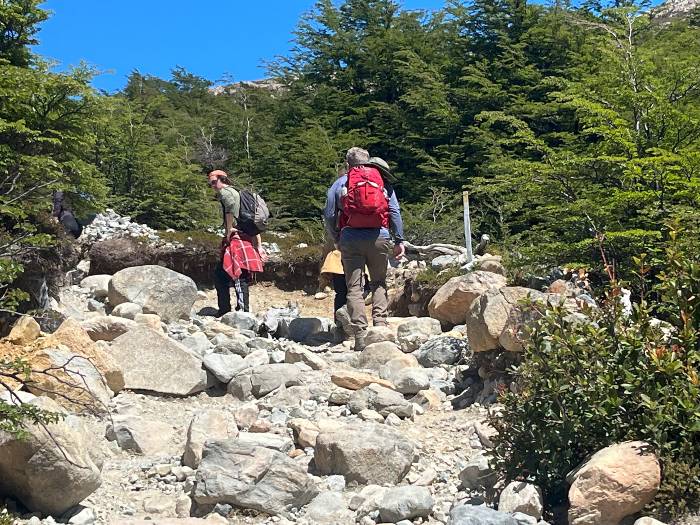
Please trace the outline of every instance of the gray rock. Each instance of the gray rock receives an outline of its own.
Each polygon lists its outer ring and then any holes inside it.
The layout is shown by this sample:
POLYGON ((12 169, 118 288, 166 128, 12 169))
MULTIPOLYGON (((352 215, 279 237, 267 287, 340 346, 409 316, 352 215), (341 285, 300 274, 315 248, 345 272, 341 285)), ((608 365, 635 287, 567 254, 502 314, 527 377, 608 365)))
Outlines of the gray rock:
POLYGON ((80 323, 82 327, 88 334, 93 341, 103 340, 104 341, 113 341, 113 340, 138 326, 136 322, 132 320, 115 316, 100 316, 96 317, 92 317, 80 323))
POLYGON ((84 278, 80 283, 80 287, 89 290, 93 297, 98 298, 106 298, 108 295, 109 283, 112 277, 111 275, 93 275, 84 278))
MULTIPOLYGON (((47 425, 50 437, 42 426, 28 424, 24 429, 26 433, 22 440, 0 430, 0 493, 21 501, 29 510, 58 516, 73 507, 93 493, 101 484, 101 461, 93 452, 93 438, 78 417, 67 414, 64 420, 47 425)), ((59 413, 65 413, 56 402, 46 397, 40 397, 27 402, 43 410, 59 413)))
POLYGON ((543 500, 541 490, 534 485, 528 483, 513 481, 504 488, 499 497, 498 510, 513 513, 519 512, 533 517, 536 521, 542 518, 543 506, 543 500))
POLYGON ((255 350, 244 357, 244 362, 247 368, 254 369, 263 365, 267 365, 270 361, 268 352, 264 350, 255 350))
POLYGON ((485 506, 480 506, 464 504, 455 507, 451 510, 448 525, 518 525, 518 522, 510 514, 494 510, 485 506))
POLYGON ((315 336, 322 334, 326 334, 330 335, 331 330, 335 324, 330 319, 324 318, 308 317, 306 318, 297 318, 292 320, 289 324, 289 333, 288 338, 294 341, 302 343, 310 341, 315 336))
POLYGON ((285 353, 285 363, 295 363, 300 362, 304 363, 314 370, 322 370, 329 367, 328 363, 323 358, 312 352, 303 348, 288 348, 285 353))
POLYGON ((282 364, 269 364, 259 366, 253 369, 250 377, 252 394, 257 398, 262 397, 283 385, 288 386, 296 385, 300 384, 300 378, 301 370, 295 364, 280 363, 282 364))
POLYGON ((255 433, 247 432, 238 434, 238 443, 243 446, 258 447, 264 447, 284 453, 291 451, 294 447, 294 443, 290 437, 269 433, 255 433))
POLYGON ((306 509, 305 518, 314 524, 325 525, 334 525, 346 523, 354 523, 354 513, 350 511, 341 492, 322 492, 315 498, 311 502, 306 509))
POLYGON ((235 328, 242 330, 251 330, 255 333, 259 327, 259 322, 255 316, 252 313, 239 311, 232 311, 221 317, 221 322, 235 328))
POLYGON ((436 367, 442 365, 451 365, 457 363, 462 356, 468 357, 472 354, 467 340, 449 336, 432 338, 422 344, 416 353, 416 357, 418 361, 423 367, 430 368, 436 367))
POLYGON ((286 337, 289 335, 288 328, 292 320, 300 316, 299 307, 291 305, 285 308, 271 308, 264 314, 262 323, 261 324, 261 329, 268 333, 277 337, 286 337))
POLYGON ((202 357, 208 354, 213 350, 212 346, 207 337, 203 332, 195 332, 195 333, 182 339, 181 344, 202 357))
POLYGON ((457 266, 461 266, 467 262, 466 255, 461 254, 459 255, 443 255, 435 257, 431 261, 431 266, 433 269, 438 271, 457 266))
POLYGON ((116 306, 112 311, 111 314, 115 316, 121 317, 133 320, 137 314, 144 313, 141 305, 134 303, 129 302, 125 302, 116 306))
POLYGON ((123 372, 126 389, 143 390, 167 394, 186 395, 207 389, 207 377, 200 358, 176 341, 153 329, 142 325, 116 338, 111 345, 112 355, 123 372))
POLYGON ((420 365, 413 354, 404 354, 402 351, 401 356, 394 358, 387 362, 379 368, 379 375, 382 379, 386 379, 390 380, 398 372, 407 368, 420 368, 420 365))
POLYGON ((393 330, 386 326, 373 326, 368 328, 366 334, 365 343, 367 346, 371 344, 383 342, 396 342, 396 336, 393 330))
POLYGON ((205 441, 208 439, 221 440, 238 436, 238 430, 235 418, 229 413, 222 410, 212 409, 201 411, 195 414, 189 424, 187 434, 187 439, 183 456, 182 464, 193 469, 197 469, 201 461, 205 441))
POLYGON ((357 367, 363 369, 380 370, 381 367, 393 359, 402 357, 404 355, 396 343, 386 341, 370 344, 365 347, 360 354, 357 367))
POLYGON ((257 350, 261 349, 270 352, 276 350, 278 342, 272 339, 261 337, 255 337, 247 342, 247 346, 252 349, 257 350))
POLYGON ((318 491, 302 466, 282 453, 263 447, 242 446, 234 439, 221 441, 209 441, 205 446, 203 458, 196 474, 196 484, 194 492, 194 500, 201 505, 214 505, 218 503, 226 503, 244 508, 248 508, 271 514, 284 514, 294 507, 301 507, 310 501, 317 495, 318 491))
POLYGON ((193 279, 156 264, 126 268, 114 274, 109 284, 109 303, 115 306, 128 301, 141 305, 145 313, 153 313, 158 315, 166 322, 189 317, 192 306, 197 296, 197 289, 193 279))
POLYGON ((489 465, 488 459, 485 455, 480 453, 470 459, 459 475, 459 478, 465 488, 469 489, 492 488, 497 480, 497 474, 493 471, 489 465))
POLYGON ((387 522, 397 522, 401 520, 419 517, 425 518, 429 516, 432 510, 434 503, 429 488, 425 487, 410 486, 391 487, 384 495, 379 506, 379 511, 382 521, 387 522))
POLYGON ((403 394, 415 394, 430 387, 430 378, 426 370, 421 368, 406 368, 397 372, 390 378, 396 387, 397 391, 403 394))
POLYGON ((317 437, 314 460, 319 473, 323 475, 336 474, 343 475, 347 481, 362 484, 398 484, 409 471, 414 458, 414 444, 399 432, 384 425, 362 422, 364 423, 354 423, 331 430, 321 431, 317 437))
POLYGON ((68 525, 91 525, 96 523, 97 519, 96 515, 93 509, 85 507, 79 506, 70 511, 70 517, 64 515, 62 519, 68 519, 68 525))
POLYGON ((149 456, 166 454, 168 450, 168 444, 175 434, 172 426, 162 422, 131 415, 114 415, 106 430, 105 437, 110 441, 116 441, 121 449, 149 456))
POLYGON ((222 354, 235 354, 244 357, 252 353, 255 350, 247 345, 248 338, 238 334, 234 337, 230 337, 224 334, 218 334, 211 341, 214 346, 214 352, 222 354))
POLYGON ((391 413, 403 418, 408 418, 412 417, 414 412, 413 405, 404 398, 400 393, 377 384, 371 384, 351 394, 348 404, 348 408, 355 414, 359 414, 362 410, 369 409, 375 410, 385 417, 391 413))
POLYGON ((429 317, 421 317, 404 322, 397 327, 397 339, 402 350, 407 353, 415 351, 432 336, 440 335, 442 332, 440 323, 437 319, 433 319, 429 317))
POLYGON ((203 366, 212 373, 222 383, 227 384, 239 373, 248 368, 242 357, 234 354, 219 354, 213 353, 203 357, 203 366))

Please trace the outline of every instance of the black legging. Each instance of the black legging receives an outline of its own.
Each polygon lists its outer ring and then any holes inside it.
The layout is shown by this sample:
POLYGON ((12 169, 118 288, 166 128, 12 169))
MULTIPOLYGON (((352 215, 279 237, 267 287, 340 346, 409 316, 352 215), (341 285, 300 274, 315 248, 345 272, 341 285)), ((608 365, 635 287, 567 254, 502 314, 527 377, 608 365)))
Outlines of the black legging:
POLYGON ((347 300, 347 290, 348 292, 345 276, 340 274, 333 274, 332 280, 333 286, 335 292, 334 303, 334 312, 336 312, 346 304, 347 300))
POLYGON ((219 263, 216 267, 214 273, 215 288, 217 292, 218 314, 221 315, 231 311, 230 288, 232 284, 236 290, 237 305, 235 310, 242 310, 246 312, 250 311, 249 302, 249 283, 251 275, 249 271, 244 269, 236 283, 223 268, 223 264, 219 263))
MULTIPOLYGON (((345 276, 340 274, 332 274, 332 282, 335 293, 334 302, 334 312, 336 312, 347 303, 347 294, 348 290, 345 276)), ((369 281, 363 273, 363 295, 367 295, 371 291, 370 288, 369 281)))

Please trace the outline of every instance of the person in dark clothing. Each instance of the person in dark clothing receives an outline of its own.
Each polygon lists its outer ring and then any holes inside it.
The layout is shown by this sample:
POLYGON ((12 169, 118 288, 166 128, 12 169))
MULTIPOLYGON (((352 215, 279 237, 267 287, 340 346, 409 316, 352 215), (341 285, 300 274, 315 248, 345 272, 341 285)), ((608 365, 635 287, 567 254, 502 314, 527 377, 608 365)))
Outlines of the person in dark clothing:
POLYGON ((53 205, 52 216, 63 225, 66 232, 67 233, 77 239, 80 235, 82 231, 82 227, 76 219, 66 198, 63 191, 58 190, 53 193, 53 205))

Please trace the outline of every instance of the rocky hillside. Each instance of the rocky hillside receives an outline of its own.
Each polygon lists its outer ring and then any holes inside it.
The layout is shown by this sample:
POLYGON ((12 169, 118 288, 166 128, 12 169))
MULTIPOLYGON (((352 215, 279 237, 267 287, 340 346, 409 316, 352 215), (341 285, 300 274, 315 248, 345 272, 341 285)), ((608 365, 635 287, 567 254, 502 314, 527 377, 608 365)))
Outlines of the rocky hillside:
MULTIPOLYGON (((388 328, 371 328, 364 351, 355 352, 344 328, 318 313, 332 314, 331 298, 326 292, 312 296, 256 284, 251 293, 256 314, 233 312, 219 318, 209 317, 215 299, 211 289, 198 289, 191 278, 159 265, 130 266, 113 274, 90 275, 89 260, 69 275, 74 284, 62 288, 51 319, 22 317, 0 345, 3 360, 22 358, 34 369, 30 382, 1 377, 3 404, 31 406, 63 414, 57 422, 28 426, 23 439, 0 430, 0 500, 16 523, 38 525, 54 522, 171 525, 243 523, 312 524, 527 524, 568 523, 579 525, 608 525, 638 513, 658 490, 660 471, 656 457, 636 453, 642 444, 628 443, 606 448, 570 476, 570 506, 561 513, 544 516, 540 489, 522 481, 505 482, 487 459, 496 432, 488 423, 488 409, 497 409, 498 391, 517 388, 503 371, 521 358, 521 330, 527 321, 518 302, 528 294, 538 300, 564 302, 571 311, 578 311, 582 292, 572 283, 557 281, 545 292, 508 286, 498 259, 486 256, 480 269, 449 279, 432 298, 408 298, 408 310, 426 303, 429 316, 392 317, 388 328)), ((393 270, 394 283, 402 283, 426 264, 414 259, 393 270)), ((408 288, 403 284, 394 289, 399 296, 408 288)))
POLYGON ((664 22, 676 19, 685 18, 695 11, 700 9, 700 0, 669 0, 660 5, 658 8, 654 9, 653 14, 654 19, 664 22))

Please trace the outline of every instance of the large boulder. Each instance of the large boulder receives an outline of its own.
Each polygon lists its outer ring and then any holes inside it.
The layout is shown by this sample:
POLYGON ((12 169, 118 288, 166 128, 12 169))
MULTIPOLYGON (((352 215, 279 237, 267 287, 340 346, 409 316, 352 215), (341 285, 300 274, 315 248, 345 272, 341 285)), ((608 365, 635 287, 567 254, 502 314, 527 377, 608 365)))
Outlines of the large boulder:
POLYGON ((597 452, 579 467, 567 475, 567 482, 571 485, 569 491, 569 524, 574 525, 617 525, 623 518, 639 511, 646 505, 652 501, 659 489, 661 476, 659 461, 648 444, 638 441, 612 445, 597 452))
POLYGON ((83 412, 106 413, 108 404, 113 395, 101 373, 89 359, 74 353, 67 347, 60 344, 54 347, 39 349, 32 353, 31 366, 36 372, 32 374, 32 381, 28 383, 27 387, 29 391, 37 395, 54 398, 61 405, 74 412, 83 412))
POLYGON ((475 271, 465 275, 457 276, 450 279, 440 288, 432 298, 428 306, 428 311, 430 316, 442 322, 453 325, 464 324, 469 308, 474 300, 488 290, 493 288, 498 289, 506 285, 506 277, 486 271, 475 271))
POLYGON ((112 354, 124 374, 125 388, 135 390, 144 390, 166 394, 186 395, 205 390, 207 386, 207 378, 206 371, 202 369, 202 361, 198 356, 176 341, 159 332, 145 326, 140 326, 113 340, 111 348, 112 354))
POLYGON ((395 485, 400 482, 409 471, 414 458, 414 444, 401 433, 385 425, 364 422, 352 424, 320 432, 317 437, 314 460, 316 467, 321 475, 339 474, 344 476, 348 482, 356 482, 361 485, 370 483, 395 485))
POLYGON ((237 439, 207 441, 205 446, 202 460, 197 471, 194 499, 199 505, 214 505, 218 503, 224 503, 271 514, 284 514, 294 507, 301 507, 313 499, 318 493, 315 485, 302 466, 284 454, 266 447, 258 447, 240 444, 237 439))
POLYGON ((94 343, 89 334, 79 322, 70 318, 63 322, 55 332, 41 340, 41 347, 53 347, 61 344, 66 346, 73 354, 78 355, 90 360, 103 376, 108 387, 116 394, 124 388, 124 379, 122 371, 111 355, 94 343))
POLYGON ((238 435, 238 429, 235 419, 232 414, 222 410, 214 409, 199 411, 193 417, 188 428, 184 455, 182 461, 183 465, 197 469, 201 461, 205 442, 207 439, 218 440, 224 440, 238 435))
POLYGON ((547 295, 525 287, 504 287, 500 289, 490 289, 473 301, 469 310, 466 321, 469 344, 474 352, 479 352, 492 350, 502 347, 510 351, 522 351, 522 328, 528 319, 520 302, 529 298, 533 301, 546 301, 547 295))
POLYGON ((158 265, 148 265, 128 268, 115 273, 109 284, 109 301, 113 307, 125 302, 131 302, 141 305, 145 313, 153 313, 159 315, 165 322, 189 317, 192 306, 197 297, 197 289, 193 279, 158 265))
MULTIPOLYGON (((101 484, 101 461, 91 455, 93 437, 87 431, 78 417, 67 414, 63 420, 45 426, 29 424, 25 428, 25 434, 22 439, 0 430, 0 496, 9 496, 19 500, 31 511, 59 515, 78 504, 95 491, 101 484)), ((61 407, 50 398, 40 397, 28 402, 38 408, 54 412, 62 412, 61 407)))

